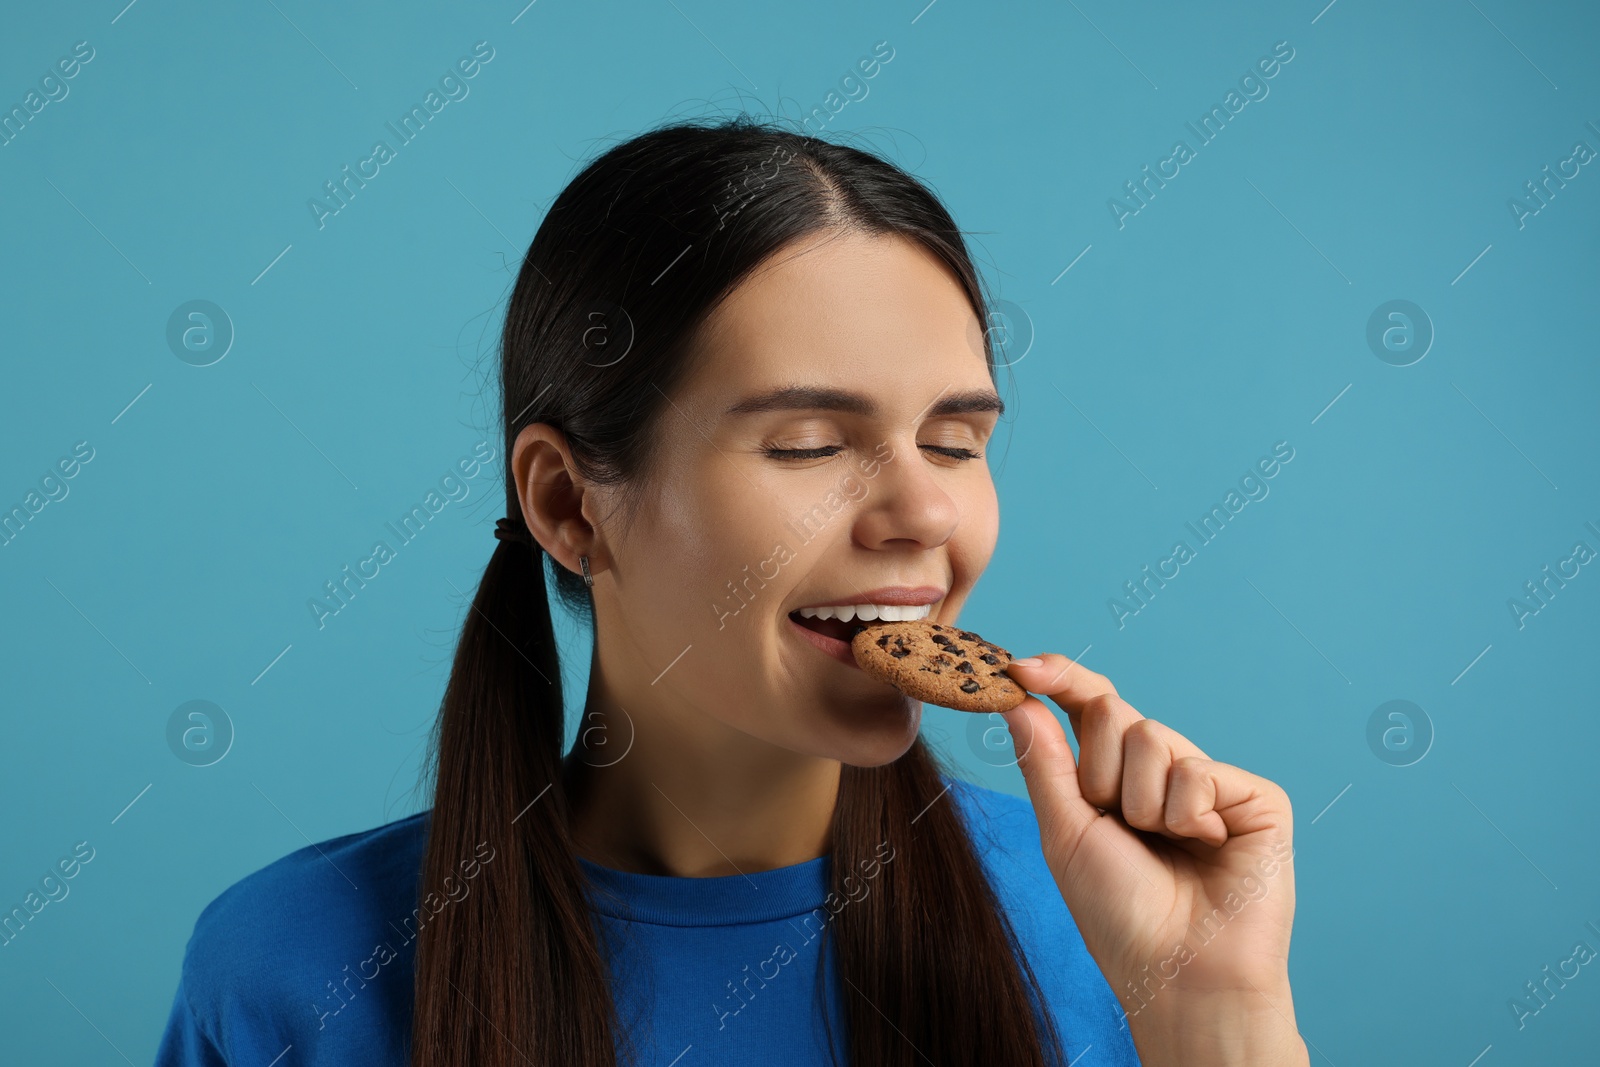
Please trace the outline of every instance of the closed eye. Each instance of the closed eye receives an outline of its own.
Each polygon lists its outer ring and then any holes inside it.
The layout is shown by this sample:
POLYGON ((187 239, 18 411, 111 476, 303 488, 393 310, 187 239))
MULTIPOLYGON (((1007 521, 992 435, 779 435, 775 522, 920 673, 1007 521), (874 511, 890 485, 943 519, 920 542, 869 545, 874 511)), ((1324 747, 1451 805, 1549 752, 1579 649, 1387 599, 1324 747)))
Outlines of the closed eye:
POLYGON ((982 453, 967 448, 948 446, 923 445, 918 446, 959 460, 981 459, 982 453))
MULTIPOLYGON (((799 460, 821 458, 834 455, 843 450, 843 446, 825 446, 811 449, 792 449, 766 448, 762 452, 769 457, 791 460, 799 460)), ((918 447, 961 461, 981 458, 981 453, 971 449, 948 446, 922 445, 918 447)))

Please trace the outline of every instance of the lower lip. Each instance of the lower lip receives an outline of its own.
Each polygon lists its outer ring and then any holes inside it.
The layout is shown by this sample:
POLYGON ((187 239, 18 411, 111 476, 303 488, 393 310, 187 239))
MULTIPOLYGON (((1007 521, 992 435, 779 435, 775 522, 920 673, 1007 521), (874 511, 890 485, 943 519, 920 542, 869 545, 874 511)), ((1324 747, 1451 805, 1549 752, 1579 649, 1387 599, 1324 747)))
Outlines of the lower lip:
POLYGON ((820 650, 838 661, 858 670, 860 666, 856 662, 850 645, 846 642, 826 636, 799 624, 792 618, 786 616, 786 621, 801 637, 820 650))

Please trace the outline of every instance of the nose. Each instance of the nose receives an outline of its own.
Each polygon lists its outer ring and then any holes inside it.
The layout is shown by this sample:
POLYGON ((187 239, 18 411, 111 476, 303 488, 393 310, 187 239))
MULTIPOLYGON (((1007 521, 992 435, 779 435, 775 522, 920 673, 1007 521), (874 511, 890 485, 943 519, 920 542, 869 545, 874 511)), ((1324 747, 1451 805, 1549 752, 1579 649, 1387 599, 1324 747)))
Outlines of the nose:
POLYGON ((956 501, 941 485, 938 471, 931 467, 914 442, 895 445, 892 458, 881 463, 875 476, 867 481, 868 492, 859 509, 854 527, 854 537, 864 548, 875 549, 895 547, 935 548, 947 542, 955 531, 961 516, 956 501))

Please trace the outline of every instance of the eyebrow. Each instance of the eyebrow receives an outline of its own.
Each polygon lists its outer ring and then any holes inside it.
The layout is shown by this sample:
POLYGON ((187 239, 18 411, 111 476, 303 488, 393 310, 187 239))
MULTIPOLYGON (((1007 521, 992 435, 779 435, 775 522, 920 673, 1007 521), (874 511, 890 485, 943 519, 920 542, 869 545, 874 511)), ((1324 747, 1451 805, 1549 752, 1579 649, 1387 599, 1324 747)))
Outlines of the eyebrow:
MULTIPOLYGON (((862 394, 830 387, 810 386, 787 386, 744 398, 728 408, 726 414, 739 415, 784 410, 823 410, 838 411, 869 417, 879 413, 876 404, 868 397, 862 394)), ((925 412, 930 417, 993 411, 1001 416, 1005 410, 1004 401, 994 392, 986 389, 942 394, 925 412)))

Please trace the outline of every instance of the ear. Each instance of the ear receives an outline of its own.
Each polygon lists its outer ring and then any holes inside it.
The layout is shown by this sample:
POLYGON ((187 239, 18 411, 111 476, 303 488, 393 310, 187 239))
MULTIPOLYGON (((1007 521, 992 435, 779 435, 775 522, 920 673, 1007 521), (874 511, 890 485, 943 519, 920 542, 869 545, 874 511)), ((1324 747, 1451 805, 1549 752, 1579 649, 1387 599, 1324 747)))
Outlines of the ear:
POLYGON ((598 540, 591 516, 597 502, 595 489, 578 472, 564 433, 546 423, 532 423, 523 428, 512 446, 510 464, 523 519, 533 537, 561 566, 580 574, 579 555, 589 555, 591 575, 603 569, 596 552, 598 540))

